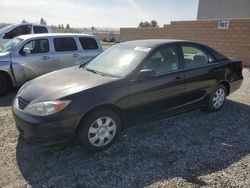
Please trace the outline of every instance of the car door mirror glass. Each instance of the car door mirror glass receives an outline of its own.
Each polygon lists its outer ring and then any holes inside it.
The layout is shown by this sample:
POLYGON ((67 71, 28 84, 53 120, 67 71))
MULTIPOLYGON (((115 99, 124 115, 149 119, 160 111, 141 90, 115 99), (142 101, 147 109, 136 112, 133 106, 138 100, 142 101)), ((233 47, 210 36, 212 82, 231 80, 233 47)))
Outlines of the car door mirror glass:
POLYGON ((155 75, 155 71, 151 69, 143 69, 141 70, 140 70, 136 77, 136 80, 140 80, 154 77, 155 75))

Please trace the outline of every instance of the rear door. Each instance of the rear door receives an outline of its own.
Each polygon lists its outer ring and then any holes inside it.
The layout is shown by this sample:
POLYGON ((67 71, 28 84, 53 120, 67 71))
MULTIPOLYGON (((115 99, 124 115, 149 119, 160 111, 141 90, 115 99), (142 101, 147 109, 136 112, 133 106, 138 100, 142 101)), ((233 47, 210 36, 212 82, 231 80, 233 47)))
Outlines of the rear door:
POLYGON ((24 78, 20 79, 23 81, 26 81, 34 78, 41 75, 49 72, 53 70, 53 59, 51 51, 49 39, 47 38, 41 38, 37 39, 32 39, 26 42, 21 48, 18 53, 12 56, 13 68, 16 76, 20 75, 15 71, 20 71, 20 69, 17 70, 15 69, 21 66, 23 71, 26 78, 23 80, 24 78), (30 54, 24 54, 23 51, 24 48, 29 48, 30 50, 30 54))
POLYGON ((205 47, 197 44, 187 43, 183 43, 181 46, 182 58, 185 68, 185 103, 189 103, 196 102, 200 101, 206 97, 209 92, 213 89, 218 80, 222 80, 224 76, 224 70, 223 66, 216 62, 215 58, 207 51, 205 47))
POLYGON ((74 37, 66 36, 68 37, 55 37, 53 38, 54 52, 54 66, 55 70, 64 68, 74 66, 78 63, 75 63, 78 61, 80 50, 78 50, 78 47, 76 41, 74 37))
POLYGON ((142 69, 151 69, 155 71, 155 77, 144 80, 138 80, 132 81, 129 90, 130 94, 131 106, 130 114, 131 120, 138 120, 142 118, 148 119, 152 116, 161 114, 179 106, 183 104, 182 100, 184 93, 184 73, 181 67, 179 60, 179 54, 176 46, 174 45, 171 46, 167 45, 156 50, 152 55, 146 62, 142 69))
POLYGON ((89 37, 85 37, 79 37, 79 42, 82 49, 81 48, 79 60, 79 64, 83 64, 87 62, 92 59, 98 55, 102 52, 101 46, 99 46, 95 38, 89 37))

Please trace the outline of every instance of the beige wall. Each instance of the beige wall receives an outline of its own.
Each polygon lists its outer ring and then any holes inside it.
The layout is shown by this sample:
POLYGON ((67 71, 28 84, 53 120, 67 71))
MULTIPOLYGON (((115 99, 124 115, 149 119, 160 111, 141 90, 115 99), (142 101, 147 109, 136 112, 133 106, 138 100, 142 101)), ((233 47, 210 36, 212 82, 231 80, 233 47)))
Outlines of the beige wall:
POLYGON ((233 57, 241 59, 245 65, 250 66, 250 19, 235 19, 230 21, 229 29, 218 29, 218 20, 194 21, 183 21, 173 22, 172 21, 170 25, 166 25, 162 28, 120 28, 121 41, 125 41, 141 39, 157 39, 161 38, 166 39, 183 39, 196 41, 204 43, 218 50, 224 54, 229 57, 233 57))

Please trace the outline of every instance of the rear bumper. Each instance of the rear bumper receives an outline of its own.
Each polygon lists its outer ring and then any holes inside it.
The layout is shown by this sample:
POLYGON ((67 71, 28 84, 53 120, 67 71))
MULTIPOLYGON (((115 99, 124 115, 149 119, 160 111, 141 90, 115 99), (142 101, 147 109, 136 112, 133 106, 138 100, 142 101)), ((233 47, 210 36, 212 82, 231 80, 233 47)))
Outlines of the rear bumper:
POLYGON ((74 138, 75 134, 75 130, 77 126, 77 118, 71 118, 58 115, 55 117, 37 117, 26 114, 16 106, 14 99, 12 110, 17 129, 22 137, 33 143, 35 143, 41 146, 47 146, 59 144, 71 141, 74 138))
POLYGON ((230 94, 237 90, 241 87, 243 81, 243 77, 242 79, 235 81, 231 82, 230 85, 230 94))

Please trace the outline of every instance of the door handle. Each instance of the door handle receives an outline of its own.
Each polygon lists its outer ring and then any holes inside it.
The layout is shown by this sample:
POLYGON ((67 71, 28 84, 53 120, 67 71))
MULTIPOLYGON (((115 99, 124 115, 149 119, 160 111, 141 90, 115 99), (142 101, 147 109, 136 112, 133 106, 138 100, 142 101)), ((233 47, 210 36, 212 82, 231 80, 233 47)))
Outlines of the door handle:
POLYGON ((71 56, 76 57, 80 56, 78 55, 80 54, 74 54, 71 56))
POLYGON ((181 78, 181 76, 178 76, 174 79, 176 80, 180 80, 181 78))
POLYGON ((48 56, 44 56, 43 55, 42 60, 47 60, 51 58, 48 56))

